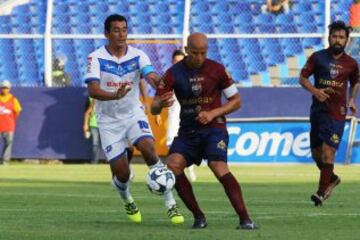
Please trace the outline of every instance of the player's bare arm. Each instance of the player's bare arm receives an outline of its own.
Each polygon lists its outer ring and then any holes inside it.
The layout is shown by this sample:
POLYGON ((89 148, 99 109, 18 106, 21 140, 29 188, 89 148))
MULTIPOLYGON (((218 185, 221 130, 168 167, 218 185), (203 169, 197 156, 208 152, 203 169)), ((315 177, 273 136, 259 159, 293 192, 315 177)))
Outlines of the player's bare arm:
POLYGON ((299 84, 313 95, 321 102, 323 102, 327 100, 330 96, 330 94, 334 93, 334 91, 333 89, 329 87, 330 88, 319 89, 313 86, 307 77, 300 76, 299 84))
POLYGON ((149 73, 146 77, 146 79, 153 88, 156 89, 160 82, 160 77, 154 72, 149 73))
POLYGON ((357 112, 357 107, 355 103, 355 101, 358 91, 360 84, 359 82, 354 85, 355 86, 350 86, 349 93, 349 102, 348 104, 351 112, 353 116, 355 116, 357 112))
POLYGON ((216 108, 210 111, 201 111, 198 115, 196 119, 196 120, 205 125, 206 124, 210 123, 214 118, 226 115, 240 108, 241 106, 240 94, 236 92, 236 94, 228 98, 228 102, 225 103, 225 104, 218 108, 216 108))
POLYGON ((164 107, 170 107, 174 103, 173 92, 167 92, 160 96, 155 96, 153 101, 151 105, 151 112, 153 115, 157 115, 161 113, 161 112, 164 107))
POLYGON ((100 88, 100 86, 99 82, 95 81, 93 81, 88 84, 88 90, 89 96, 95 99, 103 101, 116 100, 120 99, 126 95, 131 89, 128 84, 123 84, 118 88, 116 92, 111 92, 105 91, 100 88))

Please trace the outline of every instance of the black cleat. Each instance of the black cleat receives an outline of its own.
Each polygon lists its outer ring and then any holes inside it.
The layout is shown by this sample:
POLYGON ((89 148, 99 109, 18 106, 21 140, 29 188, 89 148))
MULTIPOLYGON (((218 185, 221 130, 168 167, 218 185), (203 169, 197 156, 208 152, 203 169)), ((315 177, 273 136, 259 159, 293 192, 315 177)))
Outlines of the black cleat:
POLYGON ((311 195, 311 201, 313 201, 315 206, 322 206, 324 199, 325 198, 317 193, 313 193, 315 194, 311 195))
POLYGON ((195 218, 194 223, 192 227, 194 229, 199 229, 206 228, 207 226, 207 222, 205 217, 201 218, 195 218))
POLYGON ((254 222, 250 221, 251 222, 248 222, 241 224, 237 227, 237 229, 244 230, 256 230, 261 228, 256 224, 254 222))
POLYGON ((324 200, 328 199, 331 196, 332 192, 336 186, 340 184, 341 183, 341 179, 336 174, 334 178, 332 181, 331 181, 328 187, 325 192, 324 196, 324 200))

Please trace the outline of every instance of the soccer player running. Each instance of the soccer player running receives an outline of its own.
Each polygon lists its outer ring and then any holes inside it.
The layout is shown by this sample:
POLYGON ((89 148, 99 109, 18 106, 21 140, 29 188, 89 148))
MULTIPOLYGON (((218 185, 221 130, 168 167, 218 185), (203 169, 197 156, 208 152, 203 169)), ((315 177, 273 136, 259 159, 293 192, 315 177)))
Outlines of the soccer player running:
POLYGON ((340 143, 341 138, 343 134, 347 109, 347 103, 346 105, 348 82, 350 84, 348 105, 353 115, 357 113, 357 108, 355 104, 355 99, 358 91, 359 83, 359 70, 357 62, 351 57, 344 52, 351 28, 341 21, 335 21, 329 27, 329 48, 318 51, 311 55, 301 72, 299 83, 313 95, 313 99, 310 112, 310 120, 311 124, 310 139, 312 157, 316 163, 320 171, 320 176, 318 190, 311 196, 311 200, 314 202, 315 206, 321 206, 326 199, 330 197, 332 191, 340 182, 340 177, 334 173, 334 157, 340 143), (308 79, 313 74, 315 81, 314 86, 308 79))
POLYGON ((208 42, 207 37, 201 33, 193 33, 188 37, 186 50, 187 56, 181 61, 171 67, 166 73, 163 80, 158 85, 157 92, 151 107, 152 114, 159 114, 163 108, 171 106, 173 102, 173 90, 181 106, 180 119, 180 129, 171 146, 167 162, 168 167, 176 174, 176 182, 175 187, 179 196, 194 216, 193 228, 207 228, 207 222, 204 214, 198 204, 190 183, 183 172, 185 168, 193 164, 201 165, 202 159, 207 159, 209 167, 222 185, 231 203, 240 219, 239 229, 256 229, 257 227, 250 219, 242 196, 241 189, 237 181, 230 171, 227 164, 227 155, 228 135, 225 124, 225 115, 234 111, 240 107, 240 96, 235 85, 230 77, 226 72, 224 66, 207 58, 208 42), (222 106, 221 102, 222 93, 227 98, 227 102, 222 106))
MULTIPOLYGON (((140 151, 146 163, 150 169, 159 166, 163 166, 155 150, 154 138, 142 105, 139 99, 139 87, 140 75, 144 76, 153 87, 159 82, 159 78, 155 73, 148 56, 140 50, 126 44, 128 31, 126 18, 120 15, 115 14, 108 16, 104 23, 104 33, 109 43, 93 52, 88 57, 88 68, 85 80, 88 85, 88 90, 90 97, 96 99, 96 115, 103 149, 110 166, 113 177, 113 183, 125 205, 126 213, 131 221, 138 223, 142 221, 141 213, 136 205, 130 192, 129 181, 130 170, 126 152, 127 152, 128 140, 140 151)), ((168 210, 168 216, 173 224, 185 222, 183 217, 179 212, 171 190, 165 194, 165 204, 168 210)))

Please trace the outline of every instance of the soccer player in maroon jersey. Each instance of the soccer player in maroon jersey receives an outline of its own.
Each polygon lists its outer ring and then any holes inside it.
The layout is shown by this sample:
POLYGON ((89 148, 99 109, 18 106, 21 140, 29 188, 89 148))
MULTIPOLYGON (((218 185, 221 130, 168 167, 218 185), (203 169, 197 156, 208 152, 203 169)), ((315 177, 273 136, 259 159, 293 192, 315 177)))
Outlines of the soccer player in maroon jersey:
POLYGON ((351 57, 344 52, 351 28, 341 21, 335 21, 329 27, 329 48, 315 52, 310 57, 301 72, 299 83, 313 95, 310 116, 311 127, 310 136, 310 141, 312 156, 320 171, 320 175, 318 191, 311 196, 311 200, 314 202, 315 206, 321 206, 324 200, 330 197, 332 191, 340 182, 340 177, 334 173, 334 158, 343 134, 347 109, 347 103, 346 105, 348 83, 350 84, 348 105, 353 115, 357 113, 357 108, 355 104, 355 99, 358 91, 359 83, 359 69, 356 60, 351 57), (314 85, 307 79, 313 74, 315 80, 314 85))
POLYGON ((192 228, 204 228, 208 225, 206 219, 196 200, 190 183, 184 173, 184 169, 193 164, 200 165, 202 160, 206 158, 209 167, 222 185, 231 203, 240 219, 239 229, 255 229, 259 227, 252 222, 248 214, 242 195, 240 186, 230 171, 227 164, 227 155, 228 135, 226 127, 225 115, 234 111, 240 107, 240 96, 236 87, 231 78, 226 72, 224 66, 207 58, 208 42, 207 37, 201 33, 193 33, 188 38, 186 50, 187 56, 181 61, 172 66, 166 73, 163 81, 159 83, 156 96, 151 107, 152 114, 159 114, 163 107, 168 107, 173 104, 173 91, 181 106, 180 117, 180 125, 178 136, 173 140, 167 160, 167 165, 174 173, 176 177, 175 187, 179 196, 193 215, 195 220, 192 228), (227 102, 221 105, 221 94, 227 98, 227 102))

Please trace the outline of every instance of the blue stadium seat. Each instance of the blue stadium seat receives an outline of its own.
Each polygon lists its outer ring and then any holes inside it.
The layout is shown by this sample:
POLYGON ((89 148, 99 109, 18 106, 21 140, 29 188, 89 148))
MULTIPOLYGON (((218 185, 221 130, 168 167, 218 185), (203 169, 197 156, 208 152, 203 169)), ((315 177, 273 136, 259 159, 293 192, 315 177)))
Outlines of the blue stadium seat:
POLYGON ((302 44, 304 48, 312 48, 318 45, 322 45, 322 39, 320 38, 304 38, 302 44))
POLYGON ((311 7, 311 2, 301 1, 303 2, 294 2, 294 4, 292 6, 292 10, 294 13, 298 13, 302 14, 301 13, 309 12, 313 9, 311 9, 312 5, 311 7))
POLYGON ((277 30, 275 26, 276 25, 270 24, 262 24, 257 27, 257 32, 260 33, 275 33, 277 30))
POLYGON ((132 33, 137 34, 152 33, 152 29, 151 25, 149 25, 141 24, 143 25, 135 26, 131 29, 133 29, 132 33))
POLYGON ((154 5, 153 6, 151 9, 153 13, 158 13, 156 14, 164 13, 168 13, 170 9, 169 6, 169 4, 165 2, 160 2, 160 1, 158 2, 154 5))
POLYGON ((218 2, 212 6, 210 8, 211 12, 214 13, 225 12, 229 12, 230 8, 227 2, 225 1, 220 1, 218 2))
POLYGON ((294 24, 290 23, 291 24, 282 24, 280 27, 279 32, 282 33, 296 33, 298 32, 297 28, 294 24))
POLYGON ((234 18, 233 22, 235 26, 241 26, 251 23, 253 19, 253 16, 248 12, 243 12, 245 13, 240 13, 235 15, 234 18))
POLYGON ((214 33, 225 34, 230 33, 234 33, 234 27, 232 25, 228 24, 222 24, 224 25, 219 25, 214 27, 214 33))
POLYGON ((192 1, 191 10, 192 13, 200 13, 207 12, 211 9, 210 8, 208 4, 206 1, 192 1))
POLYGON ((316 24, 303 24, 305 25, 301 25, 298 27, 300 32, 303 33, 316 33, 318 32, 316 24))
MULTIPOLYGON (((59 15, 64 13, 68 13, 70 10, 69 11, 69 6, 66 4, 56 4, 53 9, 53 13, 56 15, 59 15)), ((54 4, 56 2, 55 0, 54 4)))
POLYGON ((293 23, 294 22, 294 18, 293 14, 289 13, 290 14, 279 14, 279 15, 275 17, 275 23, 278 25, 293 23))
POLYGON ((192 31, 194 31, 206 33, 214 33, 213 25, 211 24, 201 24, 203 25, 196 26, 192 26, 192 31))
POLYGON ((237 2, 234 2, 230 8, 230 11, 233 13, 238 14, 247 13, 251 13, 251 6, 249 2, 235 1, 237 2))
POLYGON ((145 2, 139 2, 141 1, 137 2, 135 6, 135 10, 137 13, 138 14, 145 13, 149 12, 149 5, 148 3, 144 1, 145 2))
POLYGON ((130 19, 132 23, 132 24, 137 25, 141 25, 145 23, 146 24, 150 24, 151 22, 151 15, 147 13, 143 13, 145 14, 138 14, 135 16, 134 16, 130 19))
POLYGON ((69 10, 70 14, 84 14, 89 12, 89 6, 86 2, 80 3, 80 2, 77 4, 73 5, 69 5, 69 10))
POLYGON ((280 52, 273 52, 273 53, 266 56, 265 60, 268 64, 268 65, 272 66, 276 66, 277 65, 285 62, 285 56, 280 52))
POLYGON ((273 15, 269 14, 261 14, 263 15, 259 15, 254 18, 256 24, 270 24, 274 22, 273 17, 273 15))
POLYGON ((0 16, 0 25, 5 24, 9 24, 11 21, 11 17, 9 16, 0 16))
POLYGON ((113 7, 109 7, 109 11, 110 10, 115 13, 117 13, 121 15, 123 14, 123 15, 127 13, 128 11, 129 13, 129 7, 126 3, 125 1, 123 1, 119 2, 120 3, 114 5, 113 7))
POLYGON ((17 25, 13 26, 13 33, 22 34, 32 33, 31 32, 31 27, 28 25, 17 25))
POLYGON ((164 24, 160 24, 162 25, 159 25, 155 27, 153 27, 153 33, 158 34, 170 34, 174 33, 172 28, 171 27, 171 26, 164 24))
POLYGON ((171 17, 168 13, 164 13, 160 14, 155 15, 157 16, 152 17, 152 23, 157 24, 164 24, 164 23, 169 25, 173 25, 170 23, 172 22, 171 17))
POLYGON ((247 25, 244 24, 240 25, 234 27, 234 32, 237 33, 254 33, 255 31, 255 27, 252 25, 247 25))

